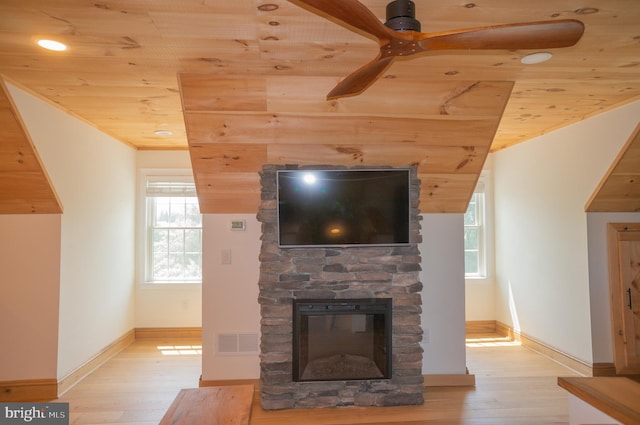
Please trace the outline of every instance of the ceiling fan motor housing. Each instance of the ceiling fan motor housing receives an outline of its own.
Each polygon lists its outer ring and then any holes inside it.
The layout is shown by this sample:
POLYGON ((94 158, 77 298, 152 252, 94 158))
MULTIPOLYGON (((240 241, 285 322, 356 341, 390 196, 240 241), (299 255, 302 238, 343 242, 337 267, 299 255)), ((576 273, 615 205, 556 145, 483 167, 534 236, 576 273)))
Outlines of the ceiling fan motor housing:
POLYGON ((415 19, 415 5, 413 1, 409 0, 394 0, 386 6, 386 20, 385 25, 390 28, 396 31, 414 31, 421 32, 421 25, 419 21, 415 19))

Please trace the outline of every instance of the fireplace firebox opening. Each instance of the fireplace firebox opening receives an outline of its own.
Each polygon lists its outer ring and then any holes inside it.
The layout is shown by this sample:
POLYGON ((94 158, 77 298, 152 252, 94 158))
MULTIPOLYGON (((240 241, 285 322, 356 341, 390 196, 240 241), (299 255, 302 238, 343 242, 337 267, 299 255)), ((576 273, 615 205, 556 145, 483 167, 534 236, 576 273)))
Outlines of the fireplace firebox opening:
POLYGON ((297 382, 308 381, 361 380, 390 379, 392 375, 391 331, 392 305, 392 298, 370 298, 366 299, 293 299, 293 380, 297 382))

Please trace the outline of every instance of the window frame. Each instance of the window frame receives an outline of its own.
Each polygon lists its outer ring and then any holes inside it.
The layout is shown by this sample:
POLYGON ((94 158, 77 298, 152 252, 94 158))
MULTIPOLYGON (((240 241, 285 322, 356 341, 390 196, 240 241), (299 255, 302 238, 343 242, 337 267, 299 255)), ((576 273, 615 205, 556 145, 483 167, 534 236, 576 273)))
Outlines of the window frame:
MULTIPOLYGON (((191 169, 142 169, 139 173, 138 191, 137 234, 137 242, 136 279, 140 285, 147 285, 150 287, 161 285, 167 286, 174 285, 180 286, 189 285, 202 285, 202 278, 199 280, 152 280, 150 274, 150 269, 152 265, 151 252, 150 244, 152 243, 151 233, 149 229, 151 211, 149 209, 149 198, 147 194, 147 183, 150 179, 155 180, 163 180, 181 182, 195 182, 191 169)), ((201 239, 203 233, 201 221, 201 239)), ((202 245, 199 253, 202 255, 202 245)))
MULTIPOLYGON (((477 273, 467 273, 465 260, 465 280, 484 281, 490 280, 493 273, 493 222, 492 197, 490 173, 487 171, 483 171, 479 178, 473 193, 481 193, 481 204, 479 214, 480 216, 478 249, 479 253, 479 269, 477 273)), ((465 229, 470 226, 464 225, 465 229)), ((467 251, 465 246, 465 253, 467 251)))

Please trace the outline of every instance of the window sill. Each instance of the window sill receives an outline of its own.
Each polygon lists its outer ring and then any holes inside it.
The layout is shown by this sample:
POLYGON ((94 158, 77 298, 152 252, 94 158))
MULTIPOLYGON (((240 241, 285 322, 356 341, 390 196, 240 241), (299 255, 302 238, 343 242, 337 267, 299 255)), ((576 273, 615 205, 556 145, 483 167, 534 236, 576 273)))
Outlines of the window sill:
POLYGON ((199 288, 203 286, 201 282, 161 282, 151 283, 145 282, 143 283, 138 283, 138 287, 143 290, 173 290, 193 288, 199 288))
POLYGON ((494 279, 489 277, 465 277, 465 283, 470 284, 492 284, 494 283, 494 279))

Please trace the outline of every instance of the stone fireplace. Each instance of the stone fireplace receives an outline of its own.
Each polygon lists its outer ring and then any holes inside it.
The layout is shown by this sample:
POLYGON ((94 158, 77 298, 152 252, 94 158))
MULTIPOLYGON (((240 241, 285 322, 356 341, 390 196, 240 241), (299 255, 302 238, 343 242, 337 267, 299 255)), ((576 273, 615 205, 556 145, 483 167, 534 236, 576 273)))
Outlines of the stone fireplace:
MULTIPOLYGON (((314 407, 415 405, 423 403, 421 304, 420 255, 417 244, 421 241, 418 203, 420 186, 415 166, 411 171, 411 240, 408 246, 384 247, 313 247, 280 249, 277 238, 277 201, 276 172, 285 166, 265 165, 261 173, 262 200, 257 219, 262 223, 262 243, 260 255, 259 301, 261 310, 260 379, 261 406, 267 410, 314 407)), ((345 167, 324 167, 335 169, 345 167)))

